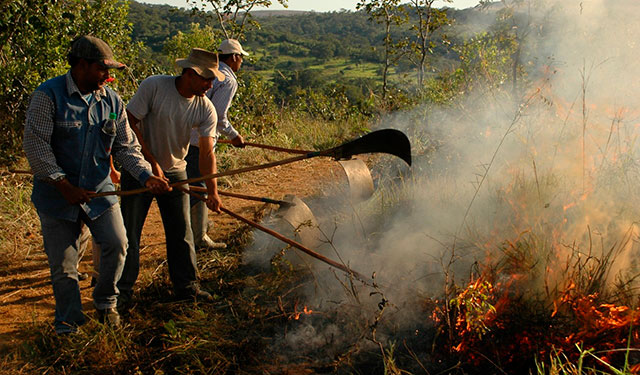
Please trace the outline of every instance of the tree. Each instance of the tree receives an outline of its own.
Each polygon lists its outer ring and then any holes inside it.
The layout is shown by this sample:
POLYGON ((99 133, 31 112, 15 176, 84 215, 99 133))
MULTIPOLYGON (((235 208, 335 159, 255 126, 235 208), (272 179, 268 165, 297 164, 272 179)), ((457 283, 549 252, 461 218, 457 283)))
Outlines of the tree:
MULTIPOLYGON (((425 69, 427 61, 427 57, 431 54, 435 44, 431 39, 432 33, 441 27, 450 23, 447 17, 446 10, 433 8, 433 4, 436 0, 410 0, 409 5, 414 11, 417 17, 417 22, 410 27, 416 34, 416 41, 411 43, 411 47, 416 51, 418 58, 416 64, 418 67, 418 76, 417 80, 419 89, 422 89, 424 84, 425 69)), ((452 0, 443 0, 447 2, 452 2, 452 0)))
POLYGON ((402 41, 398 42, 394 42, 391 29, 393 25, 400 25, 406 22, 407 18, 406 14, 399 5, 399 0, 360 0, 356 7, 358 10, 363 9, 369 14, 371 20, 377 23, 384 25, 384 56, 382 96, 385 100, 388 88, 388 80, 389 68, 402 56, 401 52, 406 43, 402 41))
MULTIPOLYGON (((65 72, 67 68, 66 56, 75 37, 85 34, 91 34, 101 38, 111 45, 117 58, 129 65, 136 63, 141 46, 130 42, 131 25, 127 21, 128 3, 117 0, 73 1, 45 0, 13 0, 3 3, 3 10, 0 14, 0 106, 3 110, 3 114, 0 118, 0 132, 4 135, 0 141, 0 161, 5 162, 15 160, 21 147, 22 126, 30 95, 41 82, 65 72)), ((119 92, 124 96, 132 90, 134 83, 129 80, 118 79, 112 86, 116 86, 119 92)), ((142 68, 138 72, 145 72, 142 68)))
MULTIPOLYGON (((541 10, 545 10, 550 13, 554 10, 548 7, 544 4, 544 0, 501 0, 502 9, 497 12, 497 19, 492 31, 496 38, 500 40, 507 41, 511 50, 511 70, 510 75, 512 86, 512 91, 515 96, 519 96, 518 83, 520 77, 524 76, 524 70, 522 62, 523 54, 522 47, 531 33, 539 30, 532 14, 532 9, 541 10)), ((489 0, 480 0, 481 5, 487 7, 493 5, 489 0)))
MULTIPOLYGON (((263 7, 267 8, 271 6, 273 2, 272 0, 187 0, 187 3, 191 5, 194 14, 206 15, 207 13, 203 10, 211 6, 216 19, 225 40, 231 38, 241 40, 243 39, 248 26, 259 27, 259 24, 252 18, 251 11, 256 7, 263 7), (199 1, 200 7, 198 5, 199 1)), ((288 7, 287 0, 275 0, 285 7, 288 7)))
POLYGON ((201 48, 211 51, 215 51, 220 42, 220 38, 216 36, 214 29, 210 26, 206 25, 202 29, 198 23, 192 23, 189 32, 179 32, 167 41, 165 43, 163 50, 169 61, 172 65, 175 59, 185 57, 189 54, 192 48, 201 48))

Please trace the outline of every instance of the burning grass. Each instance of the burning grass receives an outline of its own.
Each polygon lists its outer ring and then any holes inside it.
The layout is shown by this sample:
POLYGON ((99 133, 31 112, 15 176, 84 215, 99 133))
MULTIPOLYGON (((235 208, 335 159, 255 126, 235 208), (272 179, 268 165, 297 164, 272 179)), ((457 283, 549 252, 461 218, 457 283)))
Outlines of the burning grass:
POLYGON ((537 369, 541 373, 628 373, 635 373, 640 358, 635 351, 639 344, 637 296, 637 218, 638 207, 635 200, 626 200, 628 184, 635 180, 636 166, 629 163, 635 152, 624 145, 633 144, 637 135, 621 122, 619 133, 611 127, 608 140, 600 140, 595 112, 590 123, 589 141, 562 127, 564 144, 548 149, 557 133, 551 120, 547 126, 540 117, 541 110, 530 102, 525 111, 538 114, 534 121, 525 118, 519 122, 513 136, 520 139, 520 152, 505 144, 503 161, 484 166, 471 205, 447 255, 444 269, 445 275, 452 275, 457 266, 469 257, 461 247, 468 246, 475 250, 474 265, 470 269, 470 281, 462 282, 452 276, 446 278, 445 301, 436 306, 433 317, 443 333, 441 340, 449 349, 445 357, 463 361, 465 367, 498 373, 521 374, 537 369), (617 150, 608 147, 611 137, 618 138, 617 150), (481 190, 482 181, 491 187, 481 190), (568 370, 574 365, 582 370, 568 370))
MULTIPOLYGON (((449 305, 448 318, 443 315, 448 313, 443 306, 438 306, 434 311, 433 317, 442 330, 452 330, 446 341, 452 355, 463 360, 468 365, 512 374, 529 372, 533 367, 534 360, 544 364, 547 360, 562 357, 568 363, 578 363, 608 373, 608 365, 621 370, 630 363, 636 363, 639 358, 624 349, 639 347, 639 308, 626 305, 614 296, 603 294, 603 288, 598 288, 601 292, 588 295, 573 282, 561 290, 556 289, 553 293, 536 293, 535 278, 546 275, 514 273, 512 268, 505 265, 500 269, 483 270, 468 286, 455 289, 449 305), (587 349, 599 355, 586 357, 576 347, 587 349), (454 322, 452 327, 447 326, 446 321, 454 322)), ((588 279, 598 278, 597 271, 581 275, 588 279)))

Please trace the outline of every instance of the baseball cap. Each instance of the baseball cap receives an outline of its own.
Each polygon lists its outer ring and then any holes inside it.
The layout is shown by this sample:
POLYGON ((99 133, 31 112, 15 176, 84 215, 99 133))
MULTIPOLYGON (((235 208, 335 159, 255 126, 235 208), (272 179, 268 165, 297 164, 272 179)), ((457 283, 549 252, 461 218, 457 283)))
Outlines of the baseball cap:
POLYGON ((246 56, 250 54, 244 50, 238 40, 234 39, 227 39, 222 41, 218 49, 221 54, 240 54, 246 56))
POLYGON ((114 59, 113 52, 109 45, 99 38, 89 35, 85 35, 76 39, 72 44, 70 54, 72 56, 89 60, 95 60, 106 68, 110 68, 121 69, 125 67, 125 64, 118 62, 114 59))

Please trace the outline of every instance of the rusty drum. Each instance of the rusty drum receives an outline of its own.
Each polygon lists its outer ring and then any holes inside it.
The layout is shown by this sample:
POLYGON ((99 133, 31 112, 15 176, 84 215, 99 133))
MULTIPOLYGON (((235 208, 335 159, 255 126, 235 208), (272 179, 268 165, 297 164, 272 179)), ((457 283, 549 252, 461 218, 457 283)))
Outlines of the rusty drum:
POLYGON ((338 161, 342 168, 346 177, 348 185, 349 195, 352 202, 357 203, 368 199, 373 195, 374 189, 373 180, 369 168, 363 160, 355 158, 348 160, 342 160, 338 161))
POLYGON ((317 246, 321 243, 322 234, 319 230, 318 223, 310 208, 300 199, 293 195, 286 195, 283 200, 292 203, 288 206, 282 207, 275 212, 274 216, 289 224, 290 227, 287 233, 282 233, 293 239, 308 247, 313 248, 317 246))

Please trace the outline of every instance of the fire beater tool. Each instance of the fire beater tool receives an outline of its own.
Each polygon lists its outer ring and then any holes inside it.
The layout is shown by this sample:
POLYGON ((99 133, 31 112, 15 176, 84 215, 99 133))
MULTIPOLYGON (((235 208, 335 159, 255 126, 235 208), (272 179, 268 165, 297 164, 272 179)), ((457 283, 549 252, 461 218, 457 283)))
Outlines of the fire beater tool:
MULTIPOLYGON (((175 182, 169 185, 175 187, 189 183, 198 182, 214 178, 239 174, 257 170, 265 169, 298 161, 320 156, 332 157, 337 160, 350 159, 352 156, 367 153, 387 153, 398 157, 405 161, 408 165, 411 165, 411 149, 409 140, 403 132, 392 129, 382 129, 364 135, 356 139, 330 149, 312 152, 279 161, 222 172, 211 174, 204 176, 175 182)), ((126 191, 119 191, 96 193, 91 196, 96 197, 111 195, 130 195, 137 194, 149 191, 149 188, 140 188, 126 191)))
MULTIPOLYGON (((327 264, 343 271, 363 282, 367 282, 365 276, 351 269, 347 266, 326 257, 308 248, 301 244, 282 235, 251 220, 233 212, 223 206, 219 210, 235 218, 280 240, 327 264)), ((177 186, 178 189, 202 201, 206 201, 206 199, 201 195, 185 188, 182 186, 177 186)))

